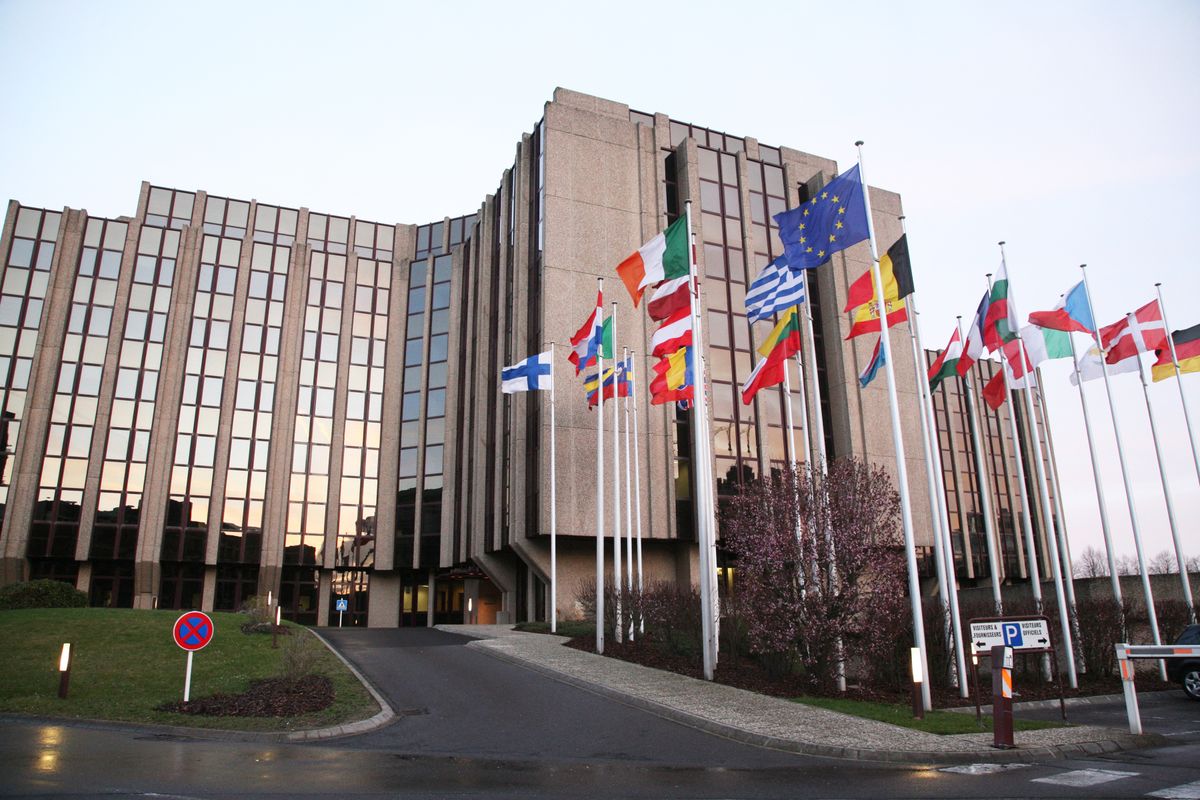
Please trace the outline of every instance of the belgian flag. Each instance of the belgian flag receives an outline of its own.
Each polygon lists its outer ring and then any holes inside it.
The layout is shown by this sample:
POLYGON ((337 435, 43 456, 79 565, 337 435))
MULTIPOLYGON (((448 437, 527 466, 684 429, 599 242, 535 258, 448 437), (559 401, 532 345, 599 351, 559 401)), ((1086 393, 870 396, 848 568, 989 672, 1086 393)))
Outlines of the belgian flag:
MULTIPOLYGON (((1180 373, 1200 372, 1200 324, 1185 329, 1173 331, 1171 335, 1175 350, 1175 355, 1178 361, 1180 373)), ((1152 368, 1152 378, 1156 382, 1176 376, 1171 354, 1170 347, 1164 347, 1156 351, 1158 357, 1152 368)))

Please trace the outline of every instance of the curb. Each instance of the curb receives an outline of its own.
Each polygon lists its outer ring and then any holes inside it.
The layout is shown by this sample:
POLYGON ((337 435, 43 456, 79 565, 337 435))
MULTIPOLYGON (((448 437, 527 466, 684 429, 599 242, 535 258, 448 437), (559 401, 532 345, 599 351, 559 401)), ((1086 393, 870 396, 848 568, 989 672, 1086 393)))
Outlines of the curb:
POLYGON ((487 639, 477 639, 465 645, 483 651, 496 658, 540 673, 555 680, 648 712, 665 719, 699 730, 743 743, 786 752, 834 758, 911 764, 966 763, 1008 763, 1085 757, 1126 750, 1166 744, 1169 740, 1157 734, 1136 735, 1117 733, 1110 739, 1004 750, 986 749, 970 751, 919 751, 852 748, 819 744, 753 733, 741 728, 707 719, 613 689, 511 654, 481 645, 487 639))
POLYGON ((396 718, 396 714, 382 695, 358 669, 314 629, 308 628, 309 632, 343 663, 378 704, 380 711, 370 718, 327 728, 302 730, 283 734, 283 741, 308 741, 329 739, 337 737, 361 734, 381 728, 389 724, 396 718))

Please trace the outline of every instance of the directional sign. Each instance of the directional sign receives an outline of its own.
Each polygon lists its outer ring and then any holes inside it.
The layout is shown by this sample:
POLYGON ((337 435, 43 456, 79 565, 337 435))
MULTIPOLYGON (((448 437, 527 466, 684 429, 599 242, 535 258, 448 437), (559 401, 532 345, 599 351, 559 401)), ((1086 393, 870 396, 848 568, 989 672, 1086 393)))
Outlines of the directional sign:
POLYGON ((340 597, 336 599, 335 606, 335 610, 339 612, 344 612, 348 610, 348 600, 344 597, 340 597))
POLYGON ((1017 651, 1046 650, 1052 647, 1048 622, 1045 617, 1019 618, 1014 617, 970 621, 971 644, 974 652, 982 654, 990 653, 992 646, 1007 646, 1017 651))
POLYGON ((202 649, 211 641, 215 630, 212 620, 205 613, 198 611, 190 611, 183 614, 176 620, 173 630, 173 637, 176 644, 183 649, 190 652, 202 649))

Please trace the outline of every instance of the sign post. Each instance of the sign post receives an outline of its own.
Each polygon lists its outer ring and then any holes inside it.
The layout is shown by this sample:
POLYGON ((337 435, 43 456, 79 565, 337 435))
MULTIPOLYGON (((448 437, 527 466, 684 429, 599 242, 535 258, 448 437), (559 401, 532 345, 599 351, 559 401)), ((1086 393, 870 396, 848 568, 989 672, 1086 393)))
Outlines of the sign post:
POLYGON ((348 608, 348 600, 344 597, 336 598, 335 607, 339 614, 339 628, 343 628, 343 614, 348 608))
POLYGON ((172 633, 174 641, 179 647, 187 651, 187 660, 184 691, 184 703, 189 702, 193 659, 194 652, 203 648, 211 642, 215 629, 211 619, 204 613, 200 611, 189 611, 181 615, 175 622, 172 633))
POLYGON ((996 645, 991 648, 993 682, 993 712, 994 748, 1009 749, 1015 747, 1013 735, 1012 686, 1013 648, 1005 645, 996 645))

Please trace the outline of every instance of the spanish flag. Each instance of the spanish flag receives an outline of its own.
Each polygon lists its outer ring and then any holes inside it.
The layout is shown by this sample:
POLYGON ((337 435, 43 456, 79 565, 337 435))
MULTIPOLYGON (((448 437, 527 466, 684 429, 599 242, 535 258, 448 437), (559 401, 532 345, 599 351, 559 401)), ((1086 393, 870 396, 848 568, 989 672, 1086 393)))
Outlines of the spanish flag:
MULTIPOLYGON (((1175 350, 1175 355, 1178 361, 1180 373, 1200 372, 1200 323, 1187 329, 1172 331, 1171 336, 1175 350)), ((1176 376, 1169 345, 1156 351, 1158 357, 1152 368, 1153 381, 1157 382, 1176 376)))
MULTIPOLYGON (((856 308, 851 314, 851 329, 845 339, 850 339, 863 334, 873 332, 879 332, 881 327, 878 303, 872 301, 856 308)), ((908 319, 905 301, 901 299, 889 299, 886 304, 886 308, 889 328, 908 319)))
MULTIPOLYGON (((906 236, 901 236, 880 260, 880 272, 884 290, 889 327, 899 322, 907 320, 907 310, 903 299, 913 292, 914 288, 907 246, 906 236)), ((866 333, 880 331, 879 310, 873 287, 872 270, 868 270, 849 286, 845 311, 851 315, 851 329, 847 339, 866 333)))

